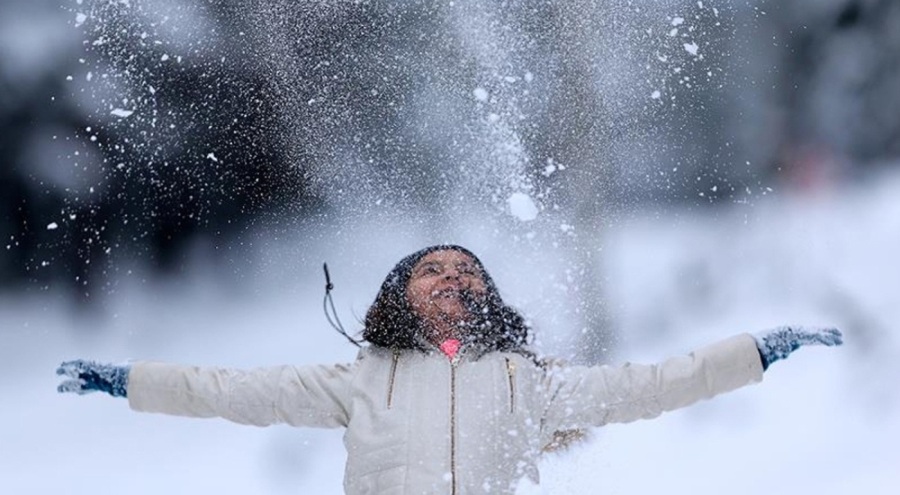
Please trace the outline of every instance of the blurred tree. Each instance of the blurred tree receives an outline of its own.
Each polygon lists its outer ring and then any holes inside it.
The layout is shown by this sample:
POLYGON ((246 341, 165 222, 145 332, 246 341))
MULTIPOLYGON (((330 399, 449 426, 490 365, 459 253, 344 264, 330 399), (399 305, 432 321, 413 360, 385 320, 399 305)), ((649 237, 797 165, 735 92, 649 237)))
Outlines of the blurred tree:
MULTIPOLYGON (((211 33, 221 32, 222 45, 209 42, 216 37, 208 32, 193 33, 206 39, 185 48, 165 39, 157 19, 143 19, 149 12, 122 2, 93 2, 80 22, 85 36, 80 54, 65 44, 53 47, 58 65, 46 64, 30 85, 15 84, 16 73, 24 69, 6 64, 0 66, 0 81, 14 86, 2 103, 0 114, 0 156, 4 157, 1 231, 8 245, 0 268, 2 284, 10 288, 31 281, 43 286, 55 281, 71 286, 83 297, 89 297, 114 278, 115 263, 134 256, 165 270, 176 269, 187 245, 198 236, 216 237, 223 243, 259 214, 280 208, 310 205, 301 168, 290 162, 277 133, 271 132, 275 122, 274 101, 267 96, 267 81, 239 60, 245 53, 233 15, 219 2, 194 15, 205 16, 211 33), (227 55, 238 59, 236 63, 220 63, 227 55)), ((56 11, 40 14, 55 19, 56 11)))
MULTIPOLYGON (((876 164, 893 162, 900 152, 900 3, 890 0, 835 0, 826 2, 804 1, 786 3, 757 1, 758 9, 765 9, 767 16, 748 11, 761 30, 768 31, 772 36, 760 36, 748 49, 760 49, 769 54, 770 59, 747 69, 761 87, 771 88, 760 97, 767 111, 758 113, 743 125, 769 129, 765 136, 771 139, 771 144, 763 146, 767 153, 758 158, 770 171, 802 187, 815 187, 853 171, 861 171, 876 164)), ((758 142, 744 142, 749 150, 758 146, 758 142)))

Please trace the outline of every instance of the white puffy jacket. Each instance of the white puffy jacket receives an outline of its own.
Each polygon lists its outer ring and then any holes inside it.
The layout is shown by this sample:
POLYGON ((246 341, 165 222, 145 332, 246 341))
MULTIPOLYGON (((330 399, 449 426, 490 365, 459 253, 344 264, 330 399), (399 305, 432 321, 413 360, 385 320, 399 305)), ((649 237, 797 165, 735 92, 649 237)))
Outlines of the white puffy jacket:
POLYGON ((283 366, 244 371, 143 362, 132 365, 127 391, 130 406, 135 410, 198 417, 221 417, 235 422, 261 426, 282 423, 298 426, 346 428, 344 441, 348 454, 344 483, 347 494, 431 494, 512 493, 523 476, 538 482, 537 460, 543 448, 553 441, 555 432, 647 418, 761 380, 763 372, 755 341, 750 335, 739 335, 656 365, 593 366, 541 366, 517 353, 492 352, 476 358, 463 350, 453 362, 439 352, 399 351, 365 347, 351 365, 283 366))

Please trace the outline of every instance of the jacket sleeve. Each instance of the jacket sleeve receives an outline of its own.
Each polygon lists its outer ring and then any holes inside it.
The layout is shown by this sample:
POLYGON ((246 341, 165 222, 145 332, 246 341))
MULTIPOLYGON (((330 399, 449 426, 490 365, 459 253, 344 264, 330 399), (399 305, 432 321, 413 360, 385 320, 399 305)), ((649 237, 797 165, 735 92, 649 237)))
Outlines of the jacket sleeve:
POLYGON ((656 365, 639 365, 628 363, 620 367, 600 366, 586 367, 582 366, 562 367, 549 371, 547 377, 549 398, 544 420, 545 431, 550 432, 653 418, 664 412, 687 406, 701 399, 709 398, 761 380, 763 369, 755 341, 750 334, 742 334, 702 348, 685 356, 674 357, 656 365))
POLYGON ((336 365, 326 366, 283 366, 245 370, 197 367, 148 362, 139 362, 132 365, 128 380, 127 395, 132 410, 195 417, 220 417, 237 423, 261 426, 284 423, 295 426, 328 427, 346 426, 349 420, 350 385, 353 366, 336 365))

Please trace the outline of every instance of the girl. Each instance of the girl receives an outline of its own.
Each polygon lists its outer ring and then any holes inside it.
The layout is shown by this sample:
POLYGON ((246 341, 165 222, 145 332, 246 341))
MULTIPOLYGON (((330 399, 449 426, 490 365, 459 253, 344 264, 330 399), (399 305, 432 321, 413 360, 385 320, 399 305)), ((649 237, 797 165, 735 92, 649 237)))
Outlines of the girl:
POLYGON ((82 394, 98 390, 127 399, 133 410, 196 417, 221 417, 238 423, 262 426, 283 423, 295 426, 344 428, 348 456, 343 485, 347 494, 514 493, 522 477, 538 483, 538 456, 579 435, 584 428, 648 418, 761 380, 764 369, 806 344, 840 345, 842 337, 838 330, 782 327, 755 335, 741 334, 655 365, 569 366, 538 360, 529 348, 529 329, 521 315, 504 303, 493 281, 476 255, 457 245, 439 245, 424 249, 402 259, 388 275, 366 316, 362 347, 355 362, 347 365, 283 366, 250 370, 206 368, 147 362, 118 366, 79 360, 62 363, 56 373, 70 377, 59 386, 59 391, 82 394))

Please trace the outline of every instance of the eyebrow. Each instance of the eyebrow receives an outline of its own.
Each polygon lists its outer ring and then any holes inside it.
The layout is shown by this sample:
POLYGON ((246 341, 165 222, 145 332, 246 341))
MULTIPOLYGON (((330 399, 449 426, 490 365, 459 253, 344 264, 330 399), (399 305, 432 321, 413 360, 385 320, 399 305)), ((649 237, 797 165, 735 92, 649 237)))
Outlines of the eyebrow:
POLYGON ((415 271, 417 272, 426 267, 432 266, 443 267, 443 264, 436 261, 425 261, 416 266, 414 270, 415 271))

